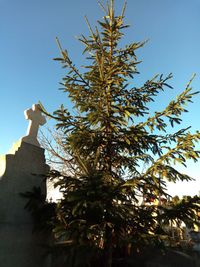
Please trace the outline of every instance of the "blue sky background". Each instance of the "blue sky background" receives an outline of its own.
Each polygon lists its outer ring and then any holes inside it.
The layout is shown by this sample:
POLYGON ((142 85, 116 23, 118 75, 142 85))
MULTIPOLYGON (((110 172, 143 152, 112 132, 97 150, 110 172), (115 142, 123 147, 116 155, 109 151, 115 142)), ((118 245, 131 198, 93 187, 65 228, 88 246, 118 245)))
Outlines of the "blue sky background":
MULTIPOLYGON (((53 112, 60 104, 71 105, 65 95, 59 89, 59 82, 65 73, 58 62, 51 60, 59 55, 59 51, 54 38, 58 36, 64 48, 68 49, 70 56, 78 66, 83 63, 82 46, 75 38, 82 33, 88 36, 88 30, 84 18, 86 14, 92 25, 104 15, 98 5, 96 0, 33 0, 0 0, 0 154, 6 153, 14 142, 26 134, 27 122, 24 118, 23 111, 40 100, 49 112, 53 112)), ((155 111, 159 111, 175 96, 182 91, 194 72, 198 75, 193 82, 194 91, 200 90, 200 15, 200 0, 128 0, 126 15, 126 22, 132 26, 126 32, 125 43, 150 39, 144 48, 138 50, 138 58, 144 61, 137 67, 141 74, 133 80, 133 84, 139 85, 158 73, 168 74, 172 72, 174 77, 170 84, 176 89, 162 94, 158 97, 158 101, 151 106, 155 111)), ((170 189, 172 193, 190 194, 200 192, 200 163, 195 164, 189 163, 188 168, 184 171, 197 178, 196 182, 181 187, 179 183, 170 189)), ((192 125, 192 131, 199 129, 200 103, 200 94, 194 98, 194 103, 188 106, 189 112, 183 116, 183 127, 192 125)), ((124 0, 116 0, 116 10, 120 11, 124 0)))

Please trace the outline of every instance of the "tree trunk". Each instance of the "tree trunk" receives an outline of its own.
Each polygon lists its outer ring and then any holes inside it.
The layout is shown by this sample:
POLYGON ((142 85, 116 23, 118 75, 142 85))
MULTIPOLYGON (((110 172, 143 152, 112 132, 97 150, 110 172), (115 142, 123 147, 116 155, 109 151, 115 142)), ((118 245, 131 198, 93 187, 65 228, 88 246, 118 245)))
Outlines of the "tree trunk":
POLYGON ((104 265, 102 266, 107 267, 112 267, 112 229, 111 229, 108 227, 107 226, 106 233, 106 242, 104 250, 104 265))

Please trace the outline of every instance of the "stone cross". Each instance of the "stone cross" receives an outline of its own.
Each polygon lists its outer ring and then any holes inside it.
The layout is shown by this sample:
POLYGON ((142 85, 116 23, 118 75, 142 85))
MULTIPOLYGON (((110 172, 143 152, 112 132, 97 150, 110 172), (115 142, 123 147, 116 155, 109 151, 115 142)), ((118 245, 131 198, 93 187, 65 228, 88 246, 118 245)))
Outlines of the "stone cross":
POLYGON ((21 141, 32 144, 36 146, 40 146, 39 142, 38 142, 37 138, 39 127, 40 125, 44 125, 46 122, 46 120, 44 116, 42 115, 40 105, 38 104, 33 104, 31 109, 29 109, 25 110, 24 115, 25 113, 25 118, 30 121, 29 124, 27 131, 27 135, 21 139, 23 140, 21 141))

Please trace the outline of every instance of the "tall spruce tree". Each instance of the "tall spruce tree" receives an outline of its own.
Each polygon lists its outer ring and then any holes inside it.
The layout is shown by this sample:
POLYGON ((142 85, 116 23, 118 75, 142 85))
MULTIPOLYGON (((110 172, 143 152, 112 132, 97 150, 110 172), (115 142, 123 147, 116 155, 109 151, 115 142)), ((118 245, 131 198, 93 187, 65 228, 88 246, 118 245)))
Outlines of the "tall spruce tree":
POLYGON ((86 18, 90 33, 89 37, 81 36, 79 40, 84 46, 84 54, 86 55, 85 72, 79 70, 73 63, 69 56, 67 51, 62 49, 57 39, 62 56, 58 59, 66 70, 66 75, 63 79, 62 86, 74 106, 73 114, 63 105, 52 115, 57 121, 57 127, 63 130, 62 143, 69 156, 66 160, 72 166, 73 174, 68 175, 55 171, 51 171, 51 176, 58 178, 57 184, 63 193, 63 198, 57 205, 53 228, 57 238, 66 241, 66 252, 69 266, 94 266, 95 259, 101 259, 100 266, 109 267, 114 266, 113 259, 119 257, 125 257, 142 253, 145 246, 152 246, 167 241, 167 233, 164 227, 172 222, 184 222, 191 227, 197 222, 198 217, 195 212, 199 209, 199 198, 197 197, 189 201, 180 202, 176 205, 161 205, 160 197, 168 197, 166 186, 166 182, 191 181, 191 177, 176 170, 175 165, 180 164, 185 165, 187 159, 198 160, 200 152, 195 149, 195 144, 200 138, 200 132, 191 133, 188 127, 174 132, 173 126, 181 123, 181 114, 187 111, 185 107, 195 94, 192 90, 190 81, 184 91, 168 104, 164 110, 150 114, 149 105, 161 91, 171 87, 168 83, 172 76, 157 76, 145 82, 143 86, 137 88, 132 80, 138 72, 136 50, 144 45, 144 42, 134 42, 121 48, 120 41, 124 34, 124 29, 128 27, 124 22, 125 4, 120 15, 115 15, 113 0, 105 6, 100 3, 104 16, 102 21, 98 21, 98 27, 92 28, 86 18))

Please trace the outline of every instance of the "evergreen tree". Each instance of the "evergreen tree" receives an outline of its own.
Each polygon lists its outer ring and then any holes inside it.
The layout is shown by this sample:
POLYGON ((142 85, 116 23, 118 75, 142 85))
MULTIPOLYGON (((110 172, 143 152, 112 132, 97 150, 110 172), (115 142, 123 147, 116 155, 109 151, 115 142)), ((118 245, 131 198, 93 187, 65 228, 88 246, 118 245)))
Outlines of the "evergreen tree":
POLYGON ((66 242, 66 255, 68 255, 68 266, 94 266, 95 259, 101 259, 100 266, 109 267, 114 266, 113 259, 133 255, 139 255, 145 247, 161 244, 167 240, 165 225, 181 220, 192 227, 198 218, 195 211, 199 209, 199 198, 168 207, 160 204, 160 196, 168 198, 166 182, 191 181, 191 177, 176 170, 175 164, 181 164, 185 166, 186 160, 191 159, 195 161, 199 158, 200 152, 195 149, 195 144, 200 138, 200 132, 191 133, 189 127, 175 131, 168 132, 169 126, 173 127, 181 122, 181 114, 187 111, 185 107, 195 94, 192 90, 190 81, 184 91, 168 104, 164 110, 150 114, 149 105, 161 91, 171 87, 168 83, 172 77, 171 73, 166 77, 158 75, 147 81, 140 87, 136 87, 132 81, 137 72, 138 61, 136 55, 136 50, 142 47, 145 42, 134 42, 122 48, 120 44, 124 29, 128 27, 124 22, 125 4, 120 15, 115 15, 114 11, 113 0, 106 6, 100 4, 104 13, 103 21, 98 21, 99 26, 93 29, 86 18, 90 33, 89 37, 81 36, 79 40, 84 46, 84 54, 86 55, 85 72, 79 70, 73 63, 69 56, 67 51, 62 49, 57 39, 61 53, 61 57, 57 59, 67 71, 62 83, 63 88, 74 105, 75 115, 63 105, 51 116, 57 120, 57 125, 64 133, 61 141, 68 155, 67 161, 72 167, 73 173, 69 175, 55 171, 51 171, 51 176, 58 178, 57 184, 63 193, 63 198, 57 205, 53 228, 57 239, 66 242), (146 167, 142 172, 142 165, 146 167))

